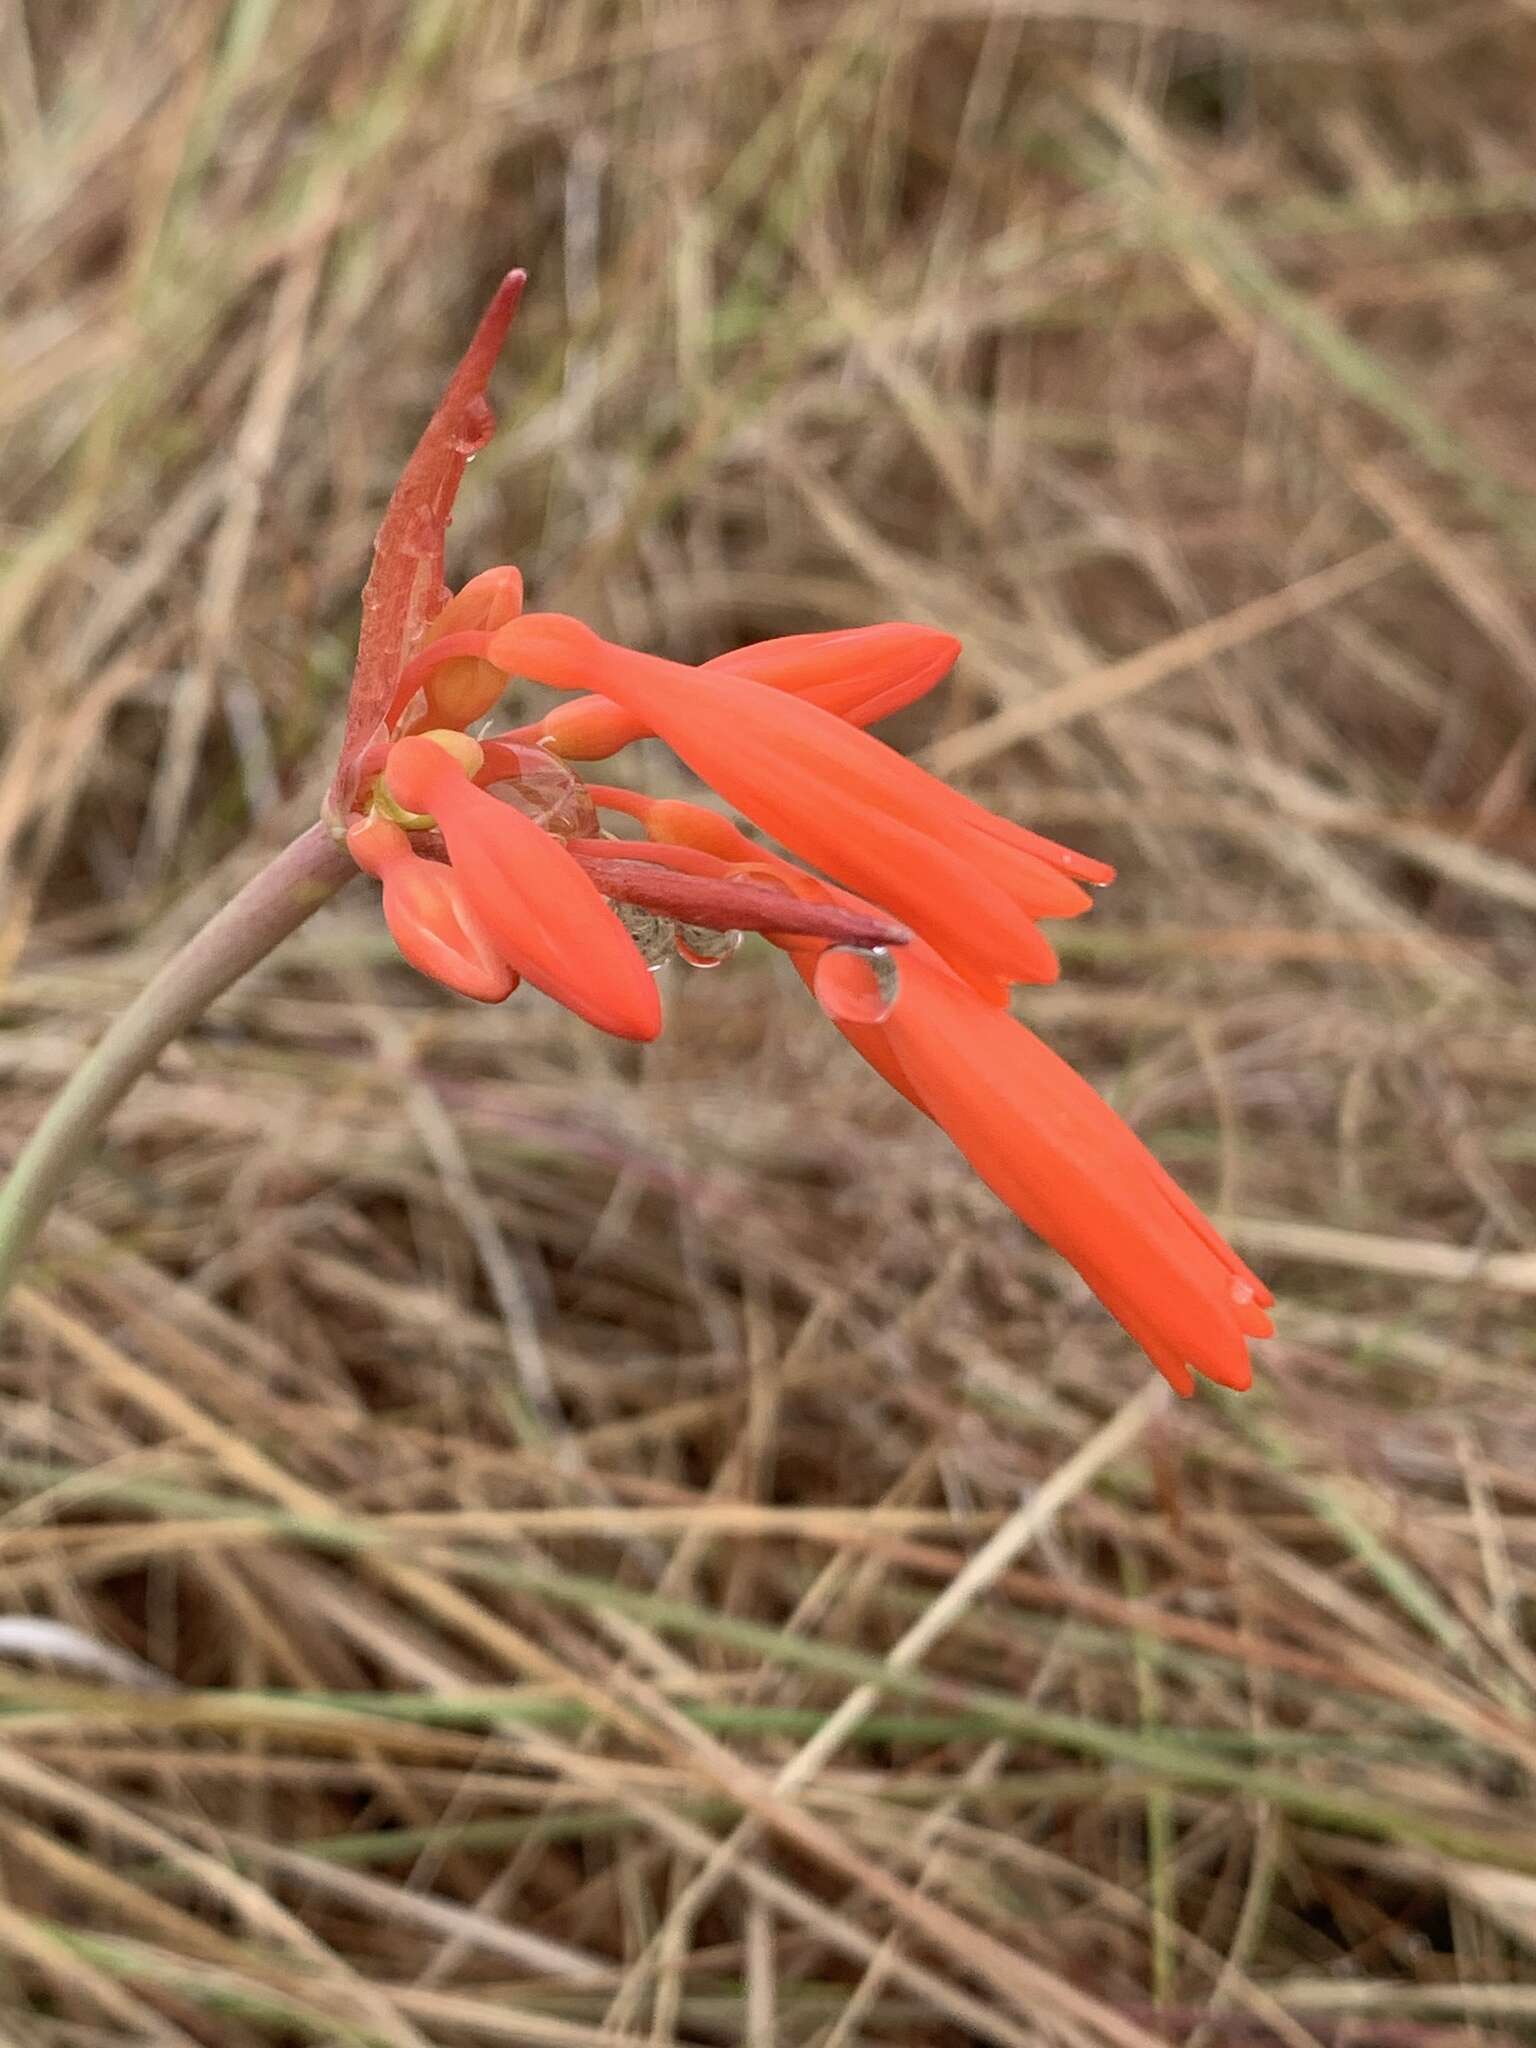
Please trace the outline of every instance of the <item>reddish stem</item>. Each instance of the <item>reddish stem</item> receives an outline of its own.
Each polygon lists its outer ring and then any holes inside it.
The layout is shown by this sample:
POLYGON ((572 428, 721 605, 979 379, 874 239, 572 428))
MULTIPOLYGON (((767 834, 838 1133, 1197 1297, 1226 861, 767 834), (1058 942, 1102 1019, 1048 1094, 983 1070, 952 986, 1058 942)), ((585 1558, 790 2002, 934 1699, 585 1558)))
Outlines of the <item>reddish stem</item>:
POLYGON ((906 945, 911 935, 904 927, 882 917, 854 912, 833 904, 805 902, 771 885, 728 877, 712 878, 621 855, 596 855, 570 848, 602 894, 613 900, 645 907, 678 922, 719 930, 748 930, 780 936, 804 936, 864 948, 906 945))

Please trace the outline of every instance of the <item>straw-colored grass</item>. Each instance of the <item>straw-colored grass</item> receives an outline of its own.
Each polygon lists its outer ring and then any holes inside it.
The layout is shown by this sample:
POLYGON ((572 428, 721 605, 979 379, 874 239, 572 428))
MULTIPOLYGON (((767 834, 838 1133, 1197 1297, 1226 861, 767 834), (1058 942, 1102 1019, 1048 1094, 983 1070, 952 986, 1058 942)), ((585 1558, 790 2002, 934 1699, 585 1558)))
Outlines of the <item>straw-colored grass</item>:
POLYGON ((0 1160, 126 994, 315 807, 329 767, 373 523, 494 277, 521 261, 533 279, 496 391, 503 431, 469 475, 451 545, 457 573, 516 559, 538 600, 685 660, 761 635, 911 615, 965 637, 957 679, 891 736, 1003 809, 1122 865, 1027 1018, 1094 1077, 1273 1281, 1282 1307, 1253 1395, 1174 1404, 1080 1286, 848 1052, 762 947, 667 985, 667 1035, 644 1055, 602 1041, 533 995, 489 1013, 442 997, 395 960, 367 887, 350 890, 141 1084, 51 1226, 0 1340, 0 2036, 25 2048, 667 2044, 874 2048, 1510 2040, 1536 2028, 1536 1021, 1535 615, 1536 14, 1525 0, 257 0, 0 4, 6 212, 1 240, 0 1160))

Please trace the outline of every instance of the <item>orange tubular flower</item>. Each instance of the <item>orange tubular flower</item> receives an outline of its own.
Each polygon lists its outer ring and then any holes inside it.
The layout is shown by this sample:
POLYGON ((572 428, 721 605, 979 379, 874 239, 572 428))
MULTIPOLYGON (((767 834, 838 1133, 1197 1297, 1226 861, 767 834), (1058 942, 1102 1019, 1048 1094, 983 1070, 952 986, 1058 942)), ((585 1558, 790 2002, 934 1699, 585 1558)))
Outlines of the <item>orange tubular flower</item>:
POLYGON ((872 1027, 916 1098, 1006 1205, 1075 1266, 1102 1301, 1182 1395, 1194 1391, 1190 1367, 1225 1386, 1246 1389, 1251 1377, 1245 1337, 1272 1334, 1264 1308, 1274 1299, 1203 1220, 1127 1126, 1073 1069, 1007 1013, 986 1004, 924 949, 913 948, 902 960, 901 993, 884 1022, 872 1027))
POLYGON ((726 671, 704 672, 613 646, 573 619, 533 613, 500 630, 487 644, 488 659, 553 687, 573 689, 600 675, 604 692, 647 723, 703 780, 792 851, 882 903, 924 935, 965 978, 1000 1003, 1010 983, 1052 981, 1060 970, 1034 919, 1080 914, 1092 899, 1065 871, 1081 858, 1052 846, 1050 859, 997 833, 983 812, 881 743, 806 700, 768 689, 726 671))
MULTIPOLYGON (((486 715, 496 704, 505 690, 505 676, 490 663, 470 656, 436 666, 425 685, 423 723, 430 727, 463 729, 486 715)), ((452 633, 494 630, 516 618, 522 610, 523 579, 516 567, 504 566, 478 574, 451 599, 424 630, 422 646, 436 645, 452 633)), ((405 706, 394 707, 397 719, 405 706)))
POLYGON ((450 868, 418 856, 405 830, 376 813, 351 825, 346 842, 359 867, 382 881, 385 920, 402 954, 419 970, 461 994, 486 1003, 500 1003, 516 989, 519 977, 497 954, 491 939, 479 927, 450 868))
POLYGON ((661 1011, 656 985, 624 927, 562 843, 521 812, 471 783, 466 762, 426 735, 401 740, 389 751, 384 778, 388 796, 405 811, 435 818, 464 901, 498 953, 524 977, 599 1028, 621 1037, 650 1040, 660 1031, 661 1011))
POLYGON ((1179 1393, 1192 1392, 1194 1372, 1233 1388, 1249 1384, 1248 1338, 1268 1335, 1270 1295, 1127 1127, 1084 1081, 1008 1012, 1010 987, 1053 980, 1059 969, 1038 920, 1081 915, 1113 869, 999 818, 940 783, 861 729, 920 697, 952 666, 960 644, 934 628, 902 623, 791 636, 738 649, 695 669, 609 644, 572 618, 522 612, 522 578, 511 566, 484 571, 453 596, 442 584, 442 541, 466 461, 492 430, 485 388, 522 287, 519 272, 504 281, 397 487, 376 543, 346 729, 326 816, 361 868, 381 881, 386 924, 410 964, 463 996, 499 1003, 526 980, 605 1032, 647 1041, 662 1025, 656 971, 673 954, 702 967, 724 958, 743 929, 761 932, 785 952, 840 1031, 889 1084, 945 1131, 1002 1201, 1066 1257, 1179 1393), (725 800, 820 875, 763 846, 717 811, 578 780, 569 763, 602 759, 639 738, 658 737, 725 800), (512 673, 577 695, 528 726, 481 739, 465 730, 492 711, 512 673), (605 836, 598 812, 626 814, 644 838, 605 836))
MULTIPOLYGON (((807 699, 858 726, 869 725, 913 703, 950 671, 961 649, 952 635, 901 622, 869 627, 781 637, 717 656, 703 665, 705 672, 727 671, 807 699)), ((563 759, 587 761, 604 760, 650 731, 641 719, 605 697, 589 696, 553 708, 535 728, 535 735, 563 759)))

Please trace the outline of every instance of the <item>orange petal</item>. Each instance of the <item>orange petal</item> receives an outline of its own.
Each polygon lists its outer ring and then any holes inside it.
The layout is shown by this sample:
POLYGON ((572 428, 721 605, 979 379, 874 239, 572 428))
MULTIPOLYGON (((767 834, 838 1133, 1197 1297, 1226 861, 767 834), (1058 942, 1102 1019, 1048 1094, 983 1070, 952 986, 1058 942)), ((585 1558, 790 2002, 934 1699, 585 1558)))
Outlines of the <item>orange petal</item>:
POLYGON ((459 993, 484 1003, 503 1001, 519 985, 516 973, 501 959, 463 901, 450 869, 417 856, 406 833, 391 821, 375 816, 357 821, 348 832, 349 849, 365 871, 382 879, 385 920, 402 955, 418 970, 459 993))
POLYGON ((346 840, 348 850, 360 868, 369 875, 380 878, 391 863, 410 857, 412 851, 408 835, 399 825, 375 813, 356 820, 348 829, 346 840))
POLYGON ((703 665, 705 673, 727 672, 808 699, 839 717, 862 726, 916 701, 951 669, 960 652, 960 641, 945 632, 906 622, 889 622, 867 627, 781 637, 722 654, 703 665))
POLYGON ((648 736, 648 728, 637 718, 606 697, 586 695, 550 708, 538 726, 539 739, 563 760, 584 761, 606 760, 634 741, 648 736))
POLYGON ((450 633, 465 630, 494 630, 520 615, 523 607, 524 585, 521 573, 515 566, 503 565, 479 573, 462 586, 428 624, 421 638, 421 645, 428 645, 450 633))
POLYGON ((655 983, 627 932, 564 846, 519 811, 473 785, 446 752, 424 736, 399 741, 390 751, 384 778, 391 794, 404 808, 431 814, 443 836, 464 901, 499 953, 529 981, 597 1027, 620 1037, 650 1040, 661 1030, 660 1000, 655 983))
POLYGON ((643 813, 648 837, 659 842, 695 847, 728 861, 749 861, 761 858, 764 852, 727 819, 698 805, 681 800, 665 799, 648 803, 643 813))
MULTIPOLYGON (((462 729, 486 715, 495 706, 506 686, 506 674, 487 661, 468 656, 443 663, 431 671, 423 685, 426 704, 422 725, 462 729)), ((502 565, 474 577, 449 602, 428 627, 421 643, 427 647, 448 634, 466 631, 494 632, 521 614, 523 599, 523 578, 515 567, 502 565)))
POLYGON ((390 866, 383 877, 383 907, 386 921, 402 955, 416 968, 461 994, 486 1003, 502 1002, 518 985, 519 975, 499 956, 491 940, 467 906, 450 870, 441 864, 414 857, 390 866))
POLYGON ((1100 887, 1110 885, 1117 877, 1113 866, 1055 842, 1009 820, 1000 818, 978 805, 971 805, 970 826, 983 837, 1000 840, 1078 882, 1100 887))

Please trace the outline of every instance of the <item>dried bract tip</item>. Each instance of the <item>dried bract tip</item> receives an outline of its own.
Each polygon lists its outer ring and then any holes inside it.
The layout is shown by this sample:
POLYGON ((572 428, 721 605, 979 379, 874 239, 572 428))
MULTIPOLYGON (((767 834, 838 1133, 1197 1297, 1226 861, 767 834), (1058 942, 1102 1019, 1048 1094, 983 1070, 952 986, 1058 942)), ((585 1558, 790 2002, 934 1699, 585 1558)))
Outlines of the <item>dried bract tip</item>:
POLYGON ((484 392, 519 303, 526 276, 514 269, 502 281, 393 491, 375 542, 373 567, 362 596, 362 618, 344 735, 328 807, 335 817, 346 818, 356 786, 355 763, 384 720, 402 667, 414 649, 426 622, 440 606, 443 584, 443 544, 458 488, 469 457, 491 437, 495 419, 484 392))

